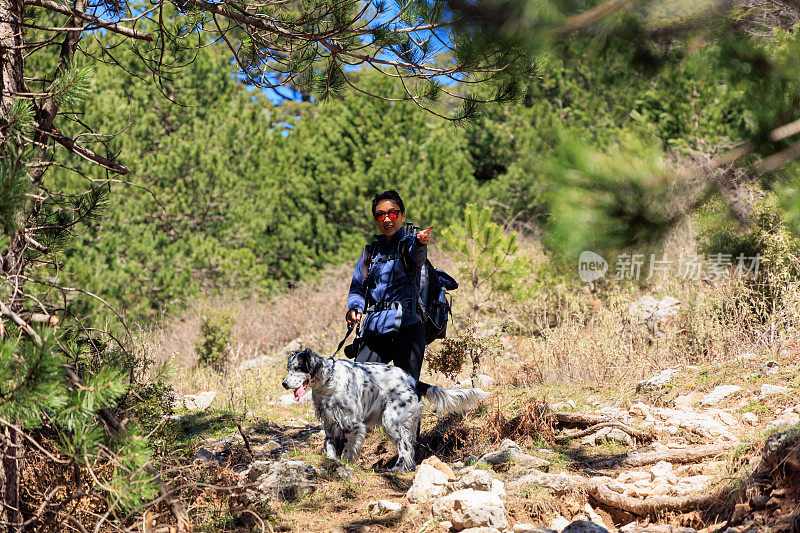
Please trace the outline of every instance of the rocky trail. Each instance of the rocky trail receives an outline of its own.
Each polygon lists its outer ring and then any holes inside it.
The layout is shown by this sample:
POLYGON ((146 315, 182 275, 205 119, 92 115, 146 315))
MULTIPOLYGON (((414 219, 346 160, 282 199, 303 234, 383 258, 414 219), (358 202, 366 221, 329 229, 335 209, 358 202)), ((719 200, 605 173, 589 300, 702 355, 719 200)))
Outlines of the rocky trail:
MULTIPOLYGON (((321 458, 322 429, 309 417, 310 405, 285 406, 298 416, 283 424, 257 423, 224 439, 204 441, 194 454, 193 468, 222 472, 242 506, 269 510, 265 529, 292 531, 463 531, 467 533, 613 531, 681 532, 800 531, 800 453, 796 428, 800 418, 800 404, 795 404, 795 387, 752 380, 742 386, 722 383, 705 392, 676 393, 676 384, 693 368, 666 370, 636 385, 636 393, 626 407, 599 397, 578 408, 573 401, 535 405, 515 418, 492 424, 491 409, 440 420, 426 416, 417 456, 420 463, 415 472, 395 476, 382 472, 393 464, 394 450, 379 430, 371 431, 358 464, 344 465, 321 458)), ((756 376, 794 378, 797 367, 746 357, 732 363, 756 376)), ((260 530, 262 523, 253 521, 252 530, 260 530)))

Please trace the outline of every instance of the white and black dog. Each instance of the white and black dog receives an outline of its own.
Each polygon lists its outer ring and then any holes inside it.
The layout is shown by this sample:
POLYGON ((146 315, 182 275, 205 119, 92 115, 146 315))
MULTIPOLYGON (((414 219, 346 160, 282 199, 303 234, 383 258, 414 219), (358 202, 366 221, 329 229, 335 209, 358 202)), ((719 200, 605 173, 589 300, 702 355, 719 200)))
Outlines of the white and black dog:
POLYGON ((432 410, 438 414, 463 411, 490 395, 481 389, 448 390, 417 381, 401 368, 381 363, 364 363, 327 359, 308 349, 290 355, 287 366, 288 374, 281 384, 286 389, 293 389, 296 402, 310 389, 317 417, 322 421, 325 433, 324 452, 331 460, 340 455, 345 460, 354 461, 358 456, 368 427, 381 425, 398 450, 398 459, 391 471, 406 471, 415 469, 414 453, 417 429, 423 409, 422 398, 430 402, 432 410))

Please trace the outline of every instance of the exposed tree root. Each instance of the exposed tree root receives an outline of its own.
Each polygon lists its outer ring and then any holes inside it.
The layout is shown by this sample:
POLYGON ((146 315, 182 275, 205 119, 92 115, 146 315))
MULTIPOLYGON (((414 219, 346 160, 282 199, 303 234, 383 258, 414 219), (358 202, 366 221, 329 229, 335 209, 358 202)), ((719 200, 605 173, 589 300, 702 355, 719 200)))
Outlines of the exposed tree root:
POLYGON ((660 461, 667 461, 671 463, 689 463, 698 461, 723 454, 733 448, 733 444, 729 443, 718 444, 682 449, 671 449, 667 450, 650 452, 625 454, 614 458, 598 462, 592 464, 591 467, 597 469, 608 469, 618 467, 639 467, 658 463, 660 461))
POLYGON ((653 434, 633 428, 621 422, 612 420, 595 424, 583 430, 567 433, 560 435, 555 438, 556 442, 563 442, 571 439, 584 437, 593 433, 605 427, 614 427, 621 430, 638 440, 652 440, 655 438, 653 434))
POLYGON ((697 509, 710 504, 717 499, 718 495, 712 492, 680 497, 652 497, 642 500, 620 494, 609 489, 605 485, 608 480, 594 479, 564 474, 550 474, 537 471, 532 471, 514 482, 518 485, 534 484, 545 487, 558 494, 564 494, 574 492, 583 492, 596 501, 598 505, 622 510, 638 516, 647 516, 652 517, 663 512, 685 512, 697 509))
POLYGON ((636 439, 643 441, 651 441, 656 437, 653 433, 636 429, 618 420, 608 416, 582 413, 572 413, 556 412, 549 415, 556 425, 573 426, 588 426, 590 427, 577 432, 562 435, 556 438, 558 442, 574 438, 579 438, 590 434, 604 427, 613 426, 620 429, 636 439))

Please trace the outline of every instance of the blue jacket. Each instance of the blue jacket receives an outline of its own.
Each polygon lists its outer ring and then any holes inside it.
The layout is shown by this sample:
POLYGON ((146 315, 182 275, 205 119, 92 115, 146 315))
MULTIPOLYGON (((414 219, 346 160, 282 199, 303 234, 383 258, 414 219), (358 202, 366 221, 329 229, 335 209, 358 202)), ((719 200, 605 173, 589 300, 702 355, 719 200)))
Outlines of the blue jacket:
POLYGON ((350 287, 348 298, 348 309, 359 309, 363 311, 362 328, 364 335, 376 335, 388 333, 420 321, 416 311, 418 303, 418 282, 419 272, 427 257, 427 245, 420 244, 413 235, 408 235, 401 228, 388 243, 383 235, 378 235, 373 243, 365 247, 356 265, 350 287), (402 255, 412 264, 409 273, 403 265, 402 255), (369 272, 365 263, 365 258, 369 266, 369 272))

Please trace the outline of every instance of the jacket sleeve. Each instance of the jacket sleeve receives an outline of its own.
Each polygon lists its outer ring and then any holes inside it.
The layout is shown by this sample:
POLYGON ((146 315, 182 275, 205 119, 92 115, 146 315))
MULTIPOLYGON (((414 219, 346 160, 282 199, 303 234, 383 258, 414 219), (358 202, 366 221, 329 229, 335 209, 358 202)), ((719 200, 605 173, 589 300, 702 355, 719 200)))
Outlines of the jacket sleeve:
POLYGON ((352 279, 347 300, 348 310, 355 309, 364 310, 365 302, 364 286, 363 263, 366 252, 366 246, 357 262, 352 279))
POLYGON ((415 234, 414 236, 410 236, 408 246, 407 252, 413 263, 416 268, 420 268, 425 262, 427 258, 427 244, 421 244, 417 239, 415 234))

